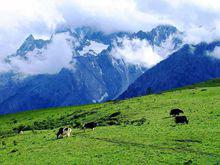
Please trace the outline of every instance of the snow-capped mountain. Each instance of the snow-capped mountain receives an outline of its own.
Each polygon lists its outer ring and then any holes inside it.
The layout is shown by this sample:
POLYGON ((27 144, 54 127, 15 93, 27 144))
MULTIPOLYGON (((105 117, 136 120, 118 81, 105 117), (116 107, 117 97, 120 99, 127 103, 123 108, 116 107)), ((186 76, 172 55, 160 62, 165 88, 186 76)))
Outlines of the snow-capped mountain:
POLYGON ((152 93, 156 93, 167 90, 173 89, 184 86, 205 81, 211 79, 220 77, 220 41, 216 41, 208 44, 206 43, 201 43, 197 45, 191 45, 185 44, 181 49, 174 53, 166 59, 155 66, 148 70, 133 83, 127 89, 123 94, 119 96, 119 99, 122 99, 134 97, 146 95, 152 93))
POLYGON ((108 34, 86 27, 74 29, 59 29, 53 34, 49 40, 36 39, 31 35, 26 39, 17 52, 7 57, 6 62, 9 68, 8 72, 0 74, 1 83, 0 86, 0 114, 35 109, 60 106, 77 105, 91 103, 102 102, 108 100, 117 98, 124 90, 148 69, 162 60, 168 57, 170 53, 178 49, 182 46, 182 33, 178 31, 175 27, 164 25, 155 28, 149 32, 140 31, 136 33, 121 32, 108 34))

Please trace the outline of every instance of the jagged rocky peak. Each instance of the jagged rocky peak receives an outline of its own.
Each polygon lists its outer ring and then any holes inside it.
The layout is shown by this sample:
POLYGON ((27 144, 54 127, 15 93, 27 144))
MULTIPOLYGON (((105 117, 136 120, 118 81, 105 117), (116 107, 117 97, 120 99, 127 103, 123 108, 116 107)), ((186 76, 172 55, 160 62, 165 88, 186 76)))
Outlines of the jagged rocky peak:
POLYGON ((26 39, 24 42, 17 51, 16 53, 17 55, 24 56, 28 51, 32 51, 36 48, 40 49, 44 47, 49 41, 50 40, 37 39, 36 40, 32 34, 30 34, 26 39))
POLYGON ((17 54, 20 54, 25 52, 26 51, 32 51, 35 47, 35 43, 34 45, 35 40, 32 34, 30 35, 29 35, 21 46, 17 51, 17 54))
MULTIPOLYGON (((134 34, 135 36, 136 37, 140 39, 145 39, 149 41, 152 45, 159 45, 164 42, 171 36, 173 36, 173 40, 175 40, 180 37, 181 33, 176 27, 169 25, 159 25, 151 30, 150 32, 146 32, 141 30, 134 34)), ((178 42, 180 42, 179 40, 178 42)))
POLYGON ((173 35, 177 35, 174 38, 180 37, 178 36, 181 32, 175 27, 170 25, 160 25, 156 27, 157 28, 152 29, 150 33, 151 33, 152 37, 152 38, 157 45, 159 45, 171 36, 173 35))
POLYGON ((176 33, 180 31, 175 27, 170 25, 158 25, 157 27, 152 29, 151 32, 152 33, 156 35, 156 34, 159 35, 168 35, 166 36, 176 33))
POLYGON ((26 42, 30 42, 35 40, 34 36, 31 34, 27 37, 26 42))

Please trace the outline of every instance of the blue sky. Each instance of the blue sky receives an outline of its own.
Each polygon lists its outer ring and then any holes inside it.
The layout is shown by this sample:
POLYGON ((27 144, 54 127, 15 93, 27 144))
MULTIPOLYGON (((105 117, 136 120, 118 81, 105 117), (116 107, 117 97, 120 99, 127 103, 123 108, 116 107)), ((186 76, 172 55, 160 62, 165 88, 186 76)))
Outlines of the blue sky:
POLYGON ((147 31, 159 24, 171 24, 178 27, 181 31, 186 31, 188 42, 192 42, 195 43, 203 40, 210 41, 216 39, 220 36, 220 5, 219 0, 148 0, 18 0, 1 0, 0 13, 1 14, 0 21, 0 60, 9 54, 15 51, 28 35, 31 33, 40 38, 44 38, 50 36, 58 26, 64 25, 66 26, 77 27, 86 25, 95 27, 108 33, 115 31, 137 31, 141 29, 147 31))

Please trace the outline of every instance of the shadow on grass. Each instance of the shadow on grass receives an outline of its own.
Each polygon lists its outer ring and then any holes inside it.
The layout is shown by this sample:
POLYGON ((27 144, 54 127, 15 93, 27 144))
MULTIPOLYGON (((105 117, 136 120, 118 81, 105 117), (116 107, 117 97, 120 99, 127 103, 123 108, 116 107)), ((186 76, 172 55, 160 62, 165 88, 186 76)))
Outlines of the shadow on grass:
POLYGON ((192 143, 202 143, 202 141, 189 139, 176 139, 173 141, 179 142, 192 143))
MULTIPOLYGON (((164 150, 178 152, 185 152, 194 153, 200 155, 210 156, 212 157, 219 158, 220 160, 220 154, 211 153, 202 151, 195 150, 188 148, 184 146, 176 147, 162 147, 158 145, 154 145, 150 144, 149 145, 141 143, 135 142, 131 142, 118 140, 116 139, 102 138, 94 137, 84 134, 80 135, 86 138, 102 141, 119 145, 132 146, 132 147, 147 148, 157 149, 160 150, 164 150)), ((187 139, 188 140, 180 140, 178 141, 185 142, 195 142, 200 143, 200 141, 195 141, 187 139)))

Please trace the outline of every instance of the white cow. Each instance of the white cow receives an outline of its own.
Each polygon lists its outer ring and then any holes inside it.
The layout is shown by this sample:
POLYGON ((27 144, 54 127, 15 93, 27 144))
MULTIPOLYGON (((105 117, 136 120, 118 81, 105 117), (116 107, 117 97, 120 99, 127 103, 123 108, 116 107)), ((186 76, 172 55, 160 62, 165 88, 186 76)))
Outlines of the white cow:
POLYGON ((65 136, 70 137, 71 135, 72 129, 67 127, 63 127, 65 128, 60 128, 58 132, 57 133, 57 139, 60 137, 64 137, 65 136))

